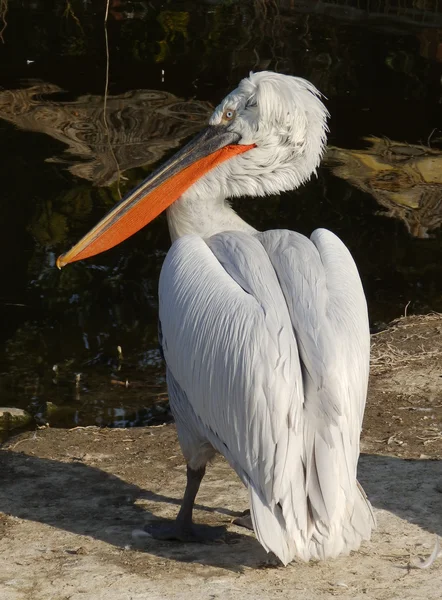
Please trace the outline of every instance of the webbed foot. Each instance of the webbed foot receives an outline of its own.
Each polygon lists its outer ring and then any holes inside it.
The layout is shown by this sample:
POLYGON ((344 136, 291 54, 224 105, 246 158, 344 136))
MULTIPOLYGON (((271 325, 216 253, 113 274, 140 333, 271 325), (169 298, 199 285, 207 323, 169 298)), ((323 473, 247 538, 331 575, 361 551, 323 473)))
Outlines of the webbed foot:
POLYGON ((249 509, 246 509, 240 516, 233 520, 233 524, 246 528, 253 531, 253 527, 252 522, 250 511, 249 509))

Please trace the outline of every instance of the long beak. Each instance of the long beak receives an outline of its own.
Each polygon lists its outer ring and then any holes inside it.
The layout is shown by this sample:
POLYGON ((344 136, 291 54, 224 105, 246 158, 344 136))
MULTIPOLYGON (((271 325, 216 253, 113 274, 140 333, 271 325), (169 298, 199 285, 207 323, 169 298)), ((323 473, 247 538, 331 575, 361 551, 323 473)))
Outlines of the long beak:
POLYGON ((72 248, 57 259, 57 267, 61 268, 70 263, 96 255, 113 247, 128 238, 150 222, 183 194, 186 190, 206 173, 224 161, 252 149, 254 145, 239 145, 239 135, 226 130, 225 126, 218 125, 208 127, 204 130, 114 207, 109 213, 72 248))

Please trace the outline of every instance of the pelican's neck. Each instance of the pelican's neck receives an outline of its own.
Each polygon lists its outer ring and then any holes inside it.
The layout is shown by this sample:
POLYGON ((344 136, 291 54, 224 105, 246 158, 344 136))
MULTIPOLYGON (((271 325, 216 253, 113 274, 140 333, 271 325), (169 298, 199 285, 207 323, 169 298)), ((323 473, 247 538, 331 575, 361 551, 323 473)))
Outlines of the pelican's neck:
POLYGON ((218 233, 225 231, 242 231, 255 232, 256 230, 238 216, 223 197, 204 197, 195 190, 190 189, 167 209, 167 215, 169 230, 172 242, 181 237, 188 234, 193 234, 206 239, 218 233))

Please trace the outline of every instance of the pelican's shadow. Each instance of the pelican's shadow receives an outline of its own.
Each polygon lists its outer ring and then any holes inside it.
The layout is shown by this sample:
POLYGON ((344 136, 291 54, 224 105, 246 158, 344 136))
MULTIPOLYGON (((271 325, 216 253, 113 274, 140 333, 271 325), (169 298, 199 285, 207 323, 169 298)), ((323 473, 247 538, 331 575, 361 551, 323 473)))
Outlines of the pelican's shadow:
MULTIPOLYGON (((118 477, 82 463, 65 463, 10 451, 0 451, 0 468, 2 483, 0 494, 0 511, 9 515, 42 523, 77 534, 89 536, 121 548, 132 544, 132 530, 139 528, 157 515, 135 502, 142 499, 152 503, 179 504, 179 499, 161 495, 141 488, 118 477)), ((402 519, 416 524, 430 532, 442 535, 442 472, 441 461, 423 460, 409 460, 379 455, 363 455, 360 462, 359 478, 374 507, 392 512, 402 519)), ((153 555, 185 562, 198 562, 237 571, 244 566, 257 566, 266 561, 266 553, 252 536, 228 531, 224 544, 179 544, 149 540, 143 550, 153 555)), ((203 511, 216 512, 233 517, 239 514, 221 507, 200 505, 196 507, 203 511)))
MULTIPOLYGON (((158 509, 158 502, 176 506, 176 513, 182 499, 159 494, 139 487, 109 473, 83 463, 66 463, 55 460, 31 456, 18 452, 0 450, 0 470, 2 481, 0 492, 0 511, 7 515, 38 522, 79 535, 91 537, 121 548, 131 547, 161 557, 222 567, 237 572, 245 566, 255 566, 266 561, 266 553, 251 534, 228 531, 221 542, 202 544, 198 543, 184 544, 147 539, 139 541, 133 539, 132 532, 141 528, 150 521, 159 517, 150 510, 150 503, 158 509), (239 544, 242 550, 241 557, 235 551, 239 544)), ((212 514, 206 516, 212 523, 218 519, 218 525, 227 524, 242 512, 229 510, 222 506, 208 506, 197 502, 194 509, 212 514)), ((198 514, 198 520, 203 523, 205 515, 198 514)))

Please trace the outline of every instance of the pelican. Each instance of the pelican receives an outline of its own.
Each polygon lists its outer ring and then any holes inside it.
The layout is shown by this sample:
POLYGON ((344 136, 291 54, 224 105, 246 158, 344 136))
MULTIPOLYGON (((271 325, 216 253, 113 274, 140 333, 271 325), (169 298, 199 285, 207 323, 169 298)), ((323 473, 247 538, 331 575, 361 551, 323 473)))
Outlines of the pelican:
POLYGON ((369 367, 369 332, 366 301, 356 266, 345 245, 330 231, 318 228, 309 238, 289 230, 258 231, 234 213, 227 199, 239 196, 262 196, 296 188, 315 173, 325 149, 328 113, 316 88, 305 79, 268 72, 257 72, 242 80, 214 111, 206 129, 129 194, 70 250, 58 258, 58 267, 92 256, 122 242, 166 209, 172 245, 163 264, 159 285, 160 341, 167 366, 167 384, 181 448, 187 463, 187 483, 180 511, 174 523, 155 522, 148 529, 153 538, 198 541, 202 533, 192 521, 193 505, 207 464, 217 452, 223 455, 248 489, 251 520, 257 539, 267 551, 272 551, 285 565, 294 559, 326 559, 355 550, 371 533, 374 522, 370 504, 357 480, 360 434, 366 398, 369 367))

